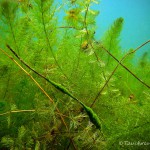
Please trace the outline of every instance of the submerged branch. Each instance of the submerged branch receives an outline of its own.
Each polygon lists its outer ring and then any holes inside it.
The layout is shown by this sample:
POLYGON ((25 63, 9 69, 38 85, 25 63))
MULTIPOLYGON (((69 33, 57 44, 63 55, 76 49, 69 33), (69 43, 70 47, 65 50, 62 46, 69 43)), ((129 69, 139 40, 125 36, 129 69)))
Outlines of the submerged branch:
MULTIPOLYGON (((0 114, 0 116, 6 115, 12 113, 16 113, 29 112, 49 112, 49 109, 45 109, 39 110, 32 109, 30 110, 11 110, 0 114)), ((58 112, 55 113, 58 114, 70 119, 73 119, 65 115, 58 112)))
MULTIPOLYGON (((48 79, 42 75, 38 73, 38 72, 33 69, 22 60, 9 45, 6 45, 13 54, 28 68, 38 75, 44 79, 52 85, 57 89, 63 93, 68 95, 70 97, 77 101, 84 109, 89 117, 90 121, 99 129, 101 129, 101 123, 97 115, 91 108, 87 106, 74 96, 63 86, 62 85, 57 83, 53 81, 48 79)), ((1 51, 16 63, 23 71, 31 77, 34 78, 25 70, 11 57, 5 52, 1 49, 1 51)), ((46 96, 46 93, 48 98, 50 96, 42 89, 42 90, 45 94, 46 96)), ((54 104, 54 101, 53 102, 54 104)), ((59 110, 58 111, 59 113, 59 110)))
POLYGON ((123 57, 119 62, 118 59, 114 57, 111 53, 103 47, 103 49, 104 49, 112 55, 110 56, 113 56, 114 58, 118 63, 114 70, 112 72, 108 79, 107 79, 105 83, 98 93, 93 102, 91 105, 92 108, 93 106, 100 95, 104 89, 107 85, 110 80, 116 71, 120 64, 122 66, 129 72, 137 79, 139 80, 137 81, 139 81, 147 87, 150 88, 150 86, 148 85, 140 79, 134 74, 125 66, 121 63, 127 58, 125 57, 127 57, 132 54, 136 52, 138 50, 145 45, 150 42, 150 40, 147 41, 138 47, 134 50, 130 52, 129 52, 124 56, 123 57))
POLYGON ((4 113, 1 113, 0 116, 6 115, 11 113, 15 113, 28 112, 35 112, 37 110, 10 110, 12 111, 8 111, 4 113))
POLYGON ((42 78, 48 82, 52 85, 57 89, 61 91, 62 93, 66 94, 72 98, 78 101, 79 101, 76 97, 71 94, 67 89, 60 84, 56 83, 53 81, 49 79, 48 79, 44 76, 36 71, 32 68, 20 58, 12 48, 7 44, 8 45, 6 45, 9 50, 18 58, 21 62, 22 63, 29 69, 42 78))
MULTIPOLYGON (((42 94, 43 92, 45 96, 49 99, 51 103, 55 104, 55 103, 47 93, 40 85, 26 70, 13 58, 6 53, 5 51, 0 48, 0 49, 2 52, 4 54, 10 59, 24 72, 26 73, 24 74, 27 74, 34 82, 37 86, 42 92, 42 94)), ((60 115, 61 114, 58 108, 56 106, 56 111, 59 113, 60 117, 62 122, 65 126, 68 131, 68 129, 67 124, 66 124, 64 119, 62 115, 60 115)), ((16 55, 14 56, 19 56, 14 52, 12 52, 16 55)))
MULTIPOLYGON (((119 65, 120 65, 126 70, 140 82, 144 85, 150 89, 150 86, 144 82, 139 78, 131 71, 124 65, 122 64, 122 60, 120 61, 113 55, 104 47, 101 45, 101 48, 105 50, 111 57, 119 63, 119 65)), ((133 51, 126 54, 122 59, 124 60, 125 58, 124 57, 126 57, 131 54, 134 53, 142 47, 150 42, 150 40, 147 41, 140 46, 138 47, 134 50, 133 51)))

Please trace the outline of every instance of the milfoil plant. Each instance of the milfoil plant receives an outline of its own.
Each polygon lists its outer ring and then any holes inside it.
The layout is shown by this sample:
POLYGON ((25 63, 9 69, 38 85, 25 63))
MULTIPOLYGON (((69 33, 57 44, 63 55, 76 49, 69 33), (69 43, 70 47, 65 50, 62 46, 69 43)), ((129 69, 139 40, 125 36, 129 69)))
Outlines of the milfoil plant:
MULTIPOLYGON (((95 150, 106 149, 119 149, 126 145, 119 145, 119 141, 139 141, 143 142, 148 141, 149 133, 149 121, 150 85, 149 87, 150 79, 148 78, 150 63, 148 57, 150 53, 146 53, 134 64, 134 53, 145 45, 149 43, 149 40, 136 49, 131 48, 125 55, 119 43, 124 21, 122 17, 116 19, 102 37, 95 38, 95 33, 97 28, 95 20, 99 13, 97 10, 93 9, 93 5, 99 4, 99 0, 67 0, 63 1, 45 0, 1 0, 0 5, 0 88, 0 149, 7 149, 16 150, 25 149, 46 150, 50 149, 54 150, 59 149, 91 149, 95 150)), ((130 149, 136 148, 131 146, 130 149)), ((149 147, 146 144, 145 148, 149 147)))

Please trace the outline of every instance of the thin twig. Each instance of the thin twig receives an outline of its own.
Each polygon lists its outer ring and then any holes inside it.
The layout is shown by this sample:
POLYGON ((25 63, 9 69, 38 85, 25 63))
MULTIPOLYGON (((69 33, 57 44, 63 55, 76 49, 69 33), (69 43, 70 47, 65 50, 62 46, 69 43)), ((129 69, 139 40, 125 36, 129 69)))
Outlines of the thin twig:
POLYGON ((16 113, 29 112, 35 112, 37 110, 10 110, 12 111, 8 111, 4 113, 1 113, 0 116, 6 115, 12 113, 16 113))
MULTIPOLYGON (((19 66, 32 80, 33 80, 40 89, 49 99, 54 105, 55 103, 54 102, 50 97, 40 85, 26 70, 21 66, 20 65, 17 61, 16 61, 4 51, 1 49, 0 49, 5 55, 9 57, 12 61, 16 63, 18 67, 19 66)), ((68 132, 69 132, 68 126, 67 125, 65 121, 63 116, 61 114, 58 108, 56 106, 56 110, 61 119, 62 122, 65 126, 68 132)), ((7 46, 18 59, 20 59, 20 57, 8 46, 7 46)), ((73 139, 70 138, 72 144, 75 150, 77 150, 74 143, 73 139)), ((29 66, 24 63, 24 64, 30 68, 29 66)), ((22 60, 21 62, 23 62, 22 60)))
MULTIPOLYGON (((29 112, 49 112, 49 109, 45 109, 39 110, 32 109, 30 110, 11 110, 0 114, 0 116, 6 115, 12 113, 16 113, 29 112)), ((70 119, 73 120, 72 118, 61 113, 56 112, 56 114, 58 114, 70 119)))
MULTIPOLYGON (((133 76, 140 82, 147 87, 150 88, 150 86, 148 85, 139 78, 131 71, 124 65, 113 55, 103 46, 101 45, 102 50, 103 49, 115 60, 125 69, 133 76)), ((150 42, 150 40, 148 40, 148 41, 144 43, 133 51, 127 54, 128 55, 130 55, 130 53, 134 53, 135 52, 145 45, 150 42)))
MULTIPOLYGON (((115 58, 116 59, 118 63, 114 70, 112 72, 108 79, 107 79, 105 83, 98 93, 93 102, 91 105, 92 108, 93 106, 100 95, 104 89, 107 85, 110 80, 116 71, 119 66, 120 65, 125 66, 121 63, 126 59, 126 57, 134 53, 138 50, 145 45, 150 42, 150 40, 147 41, 138 47, 134 50, 130 52, 129 52, 118 62, 119 61, 115 58)), ((139 81, 143 83, 144 83, 144 85, 148 87, 149 89, 150 87, 150 86, 143 82, 143 81, 136 76, 136 79, 138 78, 139 81)), ((130 72, 131 72, 132 76, 133 74, 135 78, 135 76, 131 71, 127 68, 129 71, 130 72)))
POLYGON ((24 64, 27 68, 31 70, 36 74, 48 82, 52 85, 57 89, 64 93, 64 94, 68 94, 67 95, 80 103, 78 99, 69 92, 66 92, 65 90, 65 92, 57 86, 55 85, 56 83, 54 85, 54 81, 48 79, 41 74, 36 71, 32 68, 19 57, 12 48, 8 45, 6 45, 11 52, 24 64))
MULTIPOLYGON (((22 70, 30 77, 42 92, 43 93, 46 95, 46 98, 47 96, 50 101, 51 102, 54 104, 56 104, 54 102, 47 93, 40 85, 26 70, 13 58, 6 53, 5 51, 0 48, 0 49, 2 52, 4 54, 10 59, 22 70)), ((60 115, 61 114, 58 108, 56 106, 56 111, 58 112, 60 116, 61 120, 65 126, 68 131, 67 123, 66 125, 64 118, 60 115)))

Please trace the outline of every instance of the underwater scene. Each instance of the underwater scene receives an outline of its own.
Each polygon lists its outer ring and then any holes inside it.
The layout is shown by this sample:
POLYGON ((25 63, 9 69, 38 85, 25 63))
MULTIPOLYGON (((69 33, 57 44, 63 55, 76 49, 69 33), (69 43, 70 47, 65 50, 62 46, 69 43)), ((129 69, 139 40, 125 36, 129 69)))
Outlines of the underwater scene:
MULTIPOLYGON (((121 9, 117 9, 115 0, 57 0, 0 0, 0 150, 150 150, 150 29, 150 18, 148 14, 143 14, 149 22, 142 20, 135 24, 136 20, 129 19, 122 15, 121 9), (102 15, 108 9, 109 15, 102 15), (117 17, 112 15, 115 9, 117 17), (109 4, 104 6, 102 2, 109 4)), ((150 2, 143 0, 141 4, 138 0, 140 7, 145 7, 142 11, 150 9, 150 2)), ((136 14, 130 4, 126 9, 132 9, 134 13, 127 12, 129 16, 135 15, 135 18, 142 18, 140 12, 136 14)), ((124 5, 120 0, 120 6, 124 5)), ((136 8, 136 2, 133 6, 136 8)))

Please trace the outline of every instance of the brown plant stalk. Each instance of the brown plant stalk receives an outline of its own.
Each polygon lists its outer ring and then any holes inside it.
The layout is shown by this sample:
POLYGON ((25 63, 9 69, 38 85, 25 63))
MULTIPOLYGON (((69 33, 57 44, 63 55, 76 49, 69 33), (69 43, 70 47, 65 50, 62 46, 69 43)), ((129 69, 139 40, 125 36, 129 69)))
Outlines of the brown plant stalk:
MULTIPOLYGON (((42 92, 42 94, 43 92, 45 96, 49 99, 51 103, 55 104, 53 100, 51 98, 47 93, 40 85, 26 70, 13 58, 6 53, 5 51, 0 48, 0 49, 2 52, 4 54, 10 59, 24 72, 32 79, 37 86, 42 92)), ((68 131, 68 127, 65 121, 58 108, 56 106, 56 111, 57 111, 60 117, 62 122, 65 126, 68 131)))
POLYGON ((12 111, 8 111, 4 113, 1 113, 0 116, 6 115, 11 113, 15 113, 28 112, 35 112, 37 110, 10 110, 12 111))
MULTIPOLYGON (((143 81, 139 78, 130 70, 123 64, 122 65, 122 60, 121 62, 113 55, 103 46, 100 47, 104 50, 115 60, 126 70, 140 82, 147 87, 150 88, 150 86, 143 81)), ((131 52, 130 52, 126 54, 127 56, 133 53, 134 53, 142 47, 150 42, 150 40, 147 41, 141 45, 131 52)))
POLYGON ((116 71, 120 64, 123 68, 124 68, 131 74, 139 81, 144 85, 149 88, 150 88, 150 86, 148 85, 139 78, 133 73, 124 65, 122 63, 128 56, 134 53, 140 49, 140 48, 144 46, 150 42, 150 40, 149 40, 145 42, 134 50, 130 52, 129 52, 125 55, 124 55, 120 61, 111 54, 108 50, 103 47, 100 48, 102 48, 112 57, 118 62, 117 66, 115 68, 112 72, 108 79, 107 79, 105 83, 98 93, 93 102, 91 105, 92 108, 93 106, 100 95, 104 89, 107 85, 110 80, 116 71))

